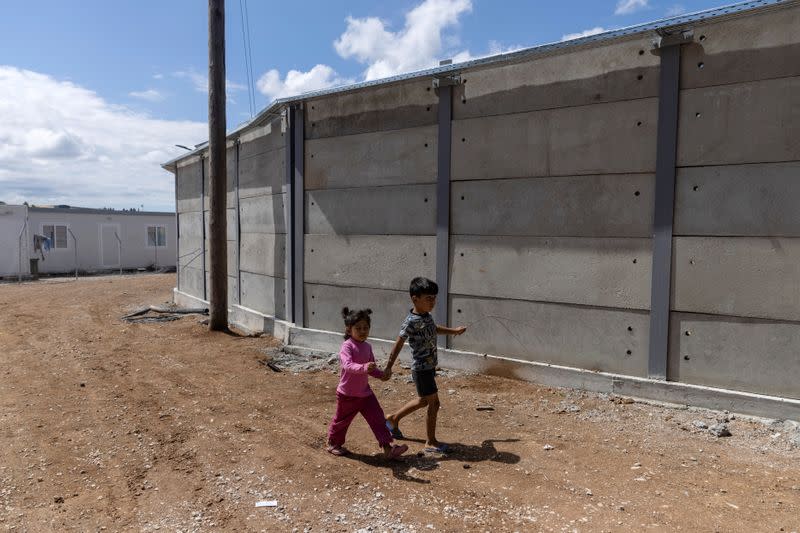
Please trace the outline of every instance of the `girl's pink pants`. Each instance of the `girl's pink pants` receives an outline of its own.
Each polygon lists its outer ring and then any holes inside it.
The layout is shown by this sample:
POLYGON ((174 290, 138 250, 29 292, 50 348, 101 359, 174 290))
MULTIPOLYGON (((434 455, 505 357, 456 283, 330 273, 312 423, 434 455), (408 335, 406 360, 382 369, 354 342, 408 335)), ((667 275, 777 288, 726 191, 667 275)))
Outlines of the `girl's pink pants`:
POLYGON ((340 446, 344 444, 347 431, 355 416, 359 413, 363 415, 373 432, 378 442, 382 446, 390 444, 393 440, 389 431, 386 426, 384 413, 380 406, 378 400, 374 394, 364 397, 347 396, 337 393, 337 400, 336 411, 329 427, 328 434, 328 441, 330 445, 340 446))

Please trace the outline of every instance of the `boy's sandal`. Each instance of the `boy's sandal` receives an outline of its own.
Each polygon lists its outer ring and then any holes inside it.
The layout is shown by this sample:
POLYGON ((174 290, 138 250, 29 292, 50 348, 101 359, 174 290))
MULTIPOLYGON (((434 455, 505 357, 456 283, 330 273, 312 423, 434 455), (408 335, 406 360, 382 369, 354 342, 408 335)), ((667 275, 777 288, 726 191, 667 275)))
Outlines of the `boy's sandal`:
POLYGON ((424 448, 423 452, 427 453, 446 454, 449 450, 449 445, 441 443, 437 446, 431 446, 424 448))
POLYGON ((393 438, 398 439, 405 439, 405 438, 399 427, 393 426, 389 420, 386 420, 386 426, 393 438))
POLYGON ((389 457, 393 459, 399 457, 403 454, 408 450, 408 445, 393 445, 390 450, 389 457))
POLYGON ((341 446, 329 445, 326 449, 327 452, 335 456, 344 456, 350 454, 350 451, 341 446))

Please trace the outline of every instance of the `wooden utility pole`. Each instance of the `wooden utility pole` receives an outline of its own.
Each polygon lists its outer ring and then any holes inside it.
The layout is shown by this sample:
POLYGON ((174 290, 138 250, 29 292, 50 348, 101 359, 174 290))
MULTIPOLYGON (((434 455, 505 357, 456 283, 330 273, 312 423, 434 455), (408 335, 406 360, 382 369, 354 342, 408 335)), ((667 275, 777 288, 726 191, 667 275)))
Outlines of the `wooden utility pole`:
POLYGON ((210 215, 209 229, 210 261, 210 312, 209 329, 213 331, 225 331, 228 326, 227 299, 227 246, 226 223, 226 116, 224 0, 209 0, 209 147, 210 215))

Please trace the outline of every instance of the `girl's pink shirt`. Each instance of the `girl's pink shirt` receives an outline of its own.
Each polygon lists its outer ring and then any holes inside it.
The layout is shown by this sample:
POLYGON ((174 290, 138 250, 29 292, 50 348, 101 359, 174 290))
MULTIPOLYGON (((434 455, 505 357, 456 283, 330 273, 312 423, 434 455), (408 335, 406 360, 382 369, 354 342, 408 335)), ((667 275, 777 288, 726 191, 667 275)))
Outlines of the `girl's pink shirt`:
MULTIPOLYGON (((367 397, 373 393, 368 383, 368 376, 367 369, 368 363, 376 361, 370 344, 366 342, 360 342, 350 338, 343 343, 339 353, 341 370, 339 384, 337 388, 337 393, 348 396, 359 397, 367 397)), ((368 375, 378 378, 383 377, 383 372, 377 368, 368 375)))

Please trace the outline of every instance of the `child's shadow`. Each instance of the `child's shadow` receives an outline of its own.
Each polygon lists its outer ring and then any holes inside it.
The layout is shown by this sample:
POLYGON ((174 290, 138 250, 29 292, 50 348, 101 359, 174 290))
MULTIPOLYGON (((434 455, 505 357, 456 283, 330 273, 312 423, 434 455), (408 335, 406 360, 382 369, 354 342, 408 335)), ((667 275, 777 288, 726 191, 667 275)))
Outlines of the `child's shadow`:
MULTIPOLYGON (((400 480, 429 485, 430 481, 413 475, 413 470, 428 471, 437 469, 441 461, 453 460, 468 463, 474 462, 491 461, 507 464, 515 464, 520 461, 520 457, 514 453, 499 451, 495 448, 494 443, 499 442, 518 442, 520 439, 489 439, 483 441, 480 446, 457 443, 451 443, 446 454, 420 452, 404 456, 399 460, 389 460, 379 455, 367 455, 355 453, 348 454, 345 458, 359 461, 365 464, 376 467, 391 468, 394 477, 400 480)), ((420 442, 425 442, 415 439, 405 439, 420 442)))

